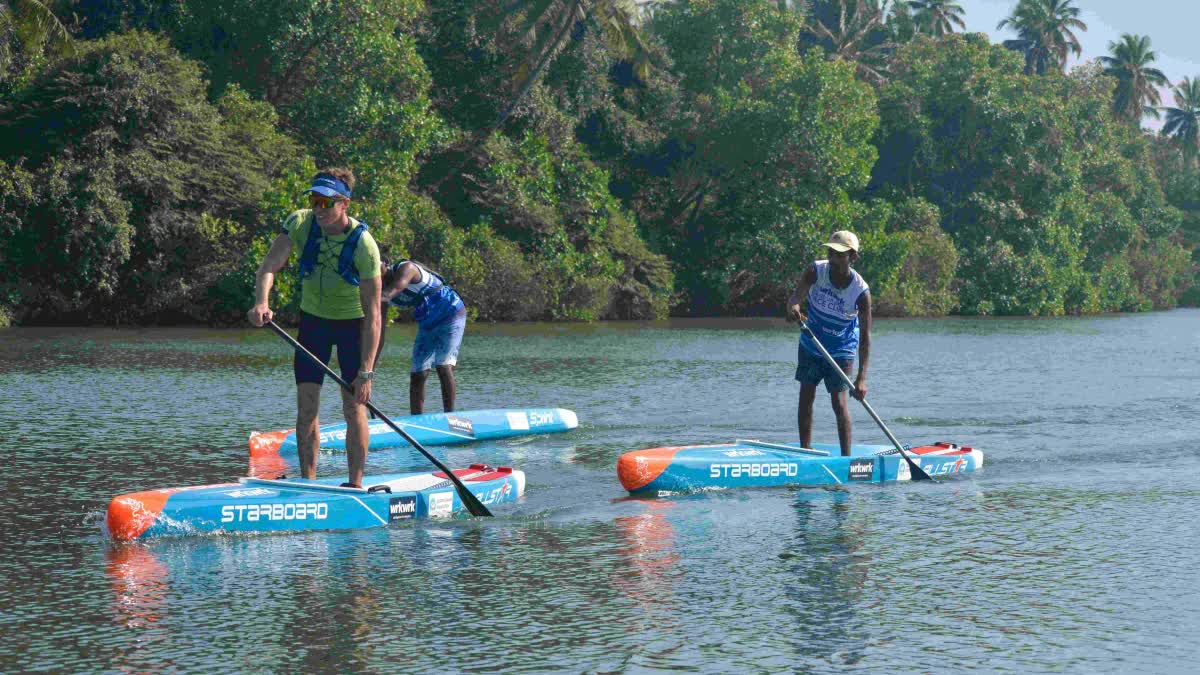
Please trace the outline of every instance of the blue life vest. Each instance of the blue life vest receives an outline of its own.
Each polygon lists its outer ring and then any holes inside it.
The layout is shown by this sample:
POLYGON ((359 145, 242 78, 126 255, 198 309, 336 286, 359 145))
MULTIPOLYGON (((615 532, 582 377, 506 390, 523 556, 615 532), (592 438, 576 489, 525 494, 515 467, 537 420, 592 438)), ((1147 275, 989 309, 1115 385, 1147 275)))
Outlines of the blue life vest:
POLYGON ((421 326, 431 326, 441 322, 464 307, 462 299, 445 281, 441 276, 416 262, 407 260, 401 260, 391 266, 393 270, 398 270, 401 265, 407 262, 414 264, 422 273, 420 278, 414 283, 407 286, 390 299, 390 303, 401 308, 412 308, 414 312, 413 317, 421 326))
MULTIPOLYGON (((352 230, 343 244, 338 260, 338 273, 346 282, 353 286, 359 286, 360 282, 359 275, 354 263, 354 257, 357 246, 363 232, 368 229, 365 221, 358 221, 359 225, 352 230)), ((302 253, 299 260, 299 271, 302 279, 307 277, 314 272, 320 250, 321 240, 325 235, 317 223, 315 215, 313 214, 307 239, 302 253)))
POLYGON ((435 293, 447 285, 443 277, 418 263, 405 259, 403 259, 392 265, 392 269, 397 269, 405 263, 410 262, 418 267, 423 273, 417 282, 407 286, 390 300, 394 305, 404 308, 412 308, 417 306, 427 297, 435 293))

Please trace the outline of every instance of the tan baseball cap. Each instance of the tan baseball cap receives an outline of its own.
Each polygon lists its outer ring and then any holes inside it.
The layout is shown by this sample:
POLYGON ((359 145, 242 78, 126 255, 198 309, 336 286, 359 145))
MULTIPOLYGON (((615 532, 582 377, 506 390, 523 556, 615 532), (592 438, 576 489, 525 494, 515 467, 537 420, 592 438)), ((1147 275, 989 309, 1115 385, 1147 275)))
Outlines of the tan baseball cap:
POLYGON ((837 231, 832 234, 828 243, 824 244, 824 246, 839 252, 843 252, 851 250, 858 252, 860 247, 859 239, 855 234, 849 231, 837 231))

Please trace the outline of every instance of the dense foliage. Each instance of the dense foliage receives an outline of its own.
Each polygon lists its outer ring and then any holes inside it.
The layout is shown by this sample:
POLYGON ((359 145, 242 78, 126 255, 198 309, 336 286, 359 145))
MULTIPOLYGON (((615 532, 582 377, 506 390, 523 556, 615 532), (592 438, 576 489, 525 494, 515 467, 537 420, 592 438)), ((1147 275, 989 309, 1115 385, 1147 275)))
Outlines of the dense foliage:
MULTIPOLYGON (((628 0, 280 0, 137 0, 130 2, 23 0, 0 6, 0 322, 237 322, 250 300, 255 267, 318 165, 349 164, 361 176, 352 213, 368 221, 386 255, 425 260, 459 288, 479 320, 650 318, 674 315, 776 313, 798 275, 834 229, 854 229, 865 246, 858 267, 872 286, 876 312, 887 315, 995 314, 1036 315, 1144 310, 1200 301, 1196 278, 1200 232, 1200 90, 1194 76, 1178 82, 1158 137, 1139 128, 1141 114, 1159 114, 1161 75, 1147 36, 1123 35, 1105 59, 1063 71, 1084 30, 1075 0, 1017 0, 1005 21, 1018 38, 994 45, 983 34, 961 34, 963 9, 942 0, 679 0, 639 5, 628 0)), ((286 272, 276 284, 276 308, 296 311, 296 281, 286 272)))

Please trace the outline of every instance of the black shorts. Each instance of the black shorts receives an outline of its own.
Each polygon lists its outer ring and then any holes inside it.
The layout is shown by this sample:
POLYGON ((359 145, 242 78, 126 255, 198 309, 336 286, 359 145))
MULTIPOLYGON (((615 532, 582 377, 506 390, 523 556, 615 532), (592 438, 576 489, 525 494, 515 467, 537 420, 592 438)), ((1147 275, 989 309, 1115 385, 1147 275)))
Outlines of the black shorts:
MULTIPOLYGON (((330 362, 334 346, 336 345, 341 377, 348 383, 353 383, 359 372, 361 361, 362 318, 338 320, 321 318, 303 312, 300 319, 298 341, 326 365, 330 362)), ((324 370, 314 364, 306 355, 296 352, 294 360, 294 371, 297 384, 304 382, 322 384, 325 376, 324 370)))

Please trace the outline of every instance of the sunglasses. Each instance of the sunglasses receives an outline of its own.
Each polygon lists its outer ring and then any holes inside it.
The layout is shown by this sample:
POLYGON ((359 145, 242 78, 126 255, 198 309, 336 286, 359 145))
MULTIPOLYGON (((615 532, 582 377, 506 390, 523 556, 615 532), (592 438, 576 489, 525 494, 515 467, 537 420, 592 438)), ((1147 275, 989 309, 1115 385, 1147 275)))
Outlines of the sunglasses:
POLYGON ((829 257, 837 257, 847 256, 851 253, 849 250, 845 251, 838 251, 831 249, 827 249, 829 257))
POLYGON ((314 208, 326 209, 331 208, 338 203, 347 200, 340 198, 335 198, 317 194, 315 193, 309 193, 309 203, 314 208))

